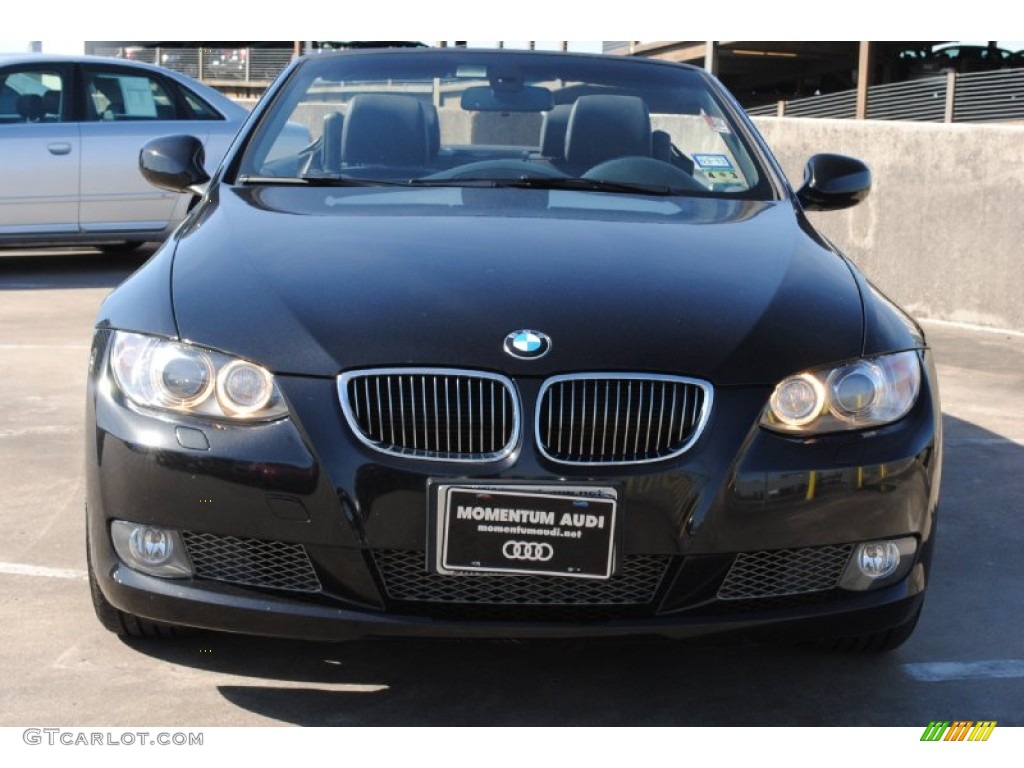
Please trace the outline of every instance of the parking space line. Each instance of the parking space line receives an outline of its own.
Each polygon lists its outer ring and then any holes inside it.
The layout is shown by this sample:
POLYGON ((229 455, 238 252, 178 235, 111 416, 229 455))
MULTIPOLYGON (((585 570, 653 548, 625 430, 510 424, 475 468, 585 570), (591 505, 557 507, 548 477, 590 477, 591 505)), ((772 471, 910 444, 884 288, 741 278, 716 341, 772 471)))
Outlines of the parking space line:
POLYGON ((1024 438, 997 437, 999 438, 944 438, 944 445, 988 445, 1011 444, 1024 446, 1024 438))
POLYGON ((53 578, 75 580, 86 580, 87 576, 86 572, 81 570, 30 565, 15 563, 0 562, 0 574, 53 578))
POLYGON ((940 682, 960 680, 991 679, 1024 678, 1024 659, 1004 659, 967 662, 938 662, 910 663, 902 665, 905 672, 913 679, 923 682, 940 682))
POLYGON ((54 434, 58 435, 71 434, 77 434, 83 432, 83 427, 79 426, 64 426, 55 425, 49 426, 28 427, 13 429, 0 429, 0 438, 16 437, 26 435, 45 435, 54 434))
POLYGON ((942 326, 964 330, 975 331, 1020 337, 1024 337, 1024 331, 982 325, 964 322, 925 318, 917 318, 922 325, 933 325, 942 326))
POLYGON ((90 344, 85 344, 52 343, 50 344, 24 344, 2 343, 0 346, 0 350, 33 349, 90 349, 90 344))

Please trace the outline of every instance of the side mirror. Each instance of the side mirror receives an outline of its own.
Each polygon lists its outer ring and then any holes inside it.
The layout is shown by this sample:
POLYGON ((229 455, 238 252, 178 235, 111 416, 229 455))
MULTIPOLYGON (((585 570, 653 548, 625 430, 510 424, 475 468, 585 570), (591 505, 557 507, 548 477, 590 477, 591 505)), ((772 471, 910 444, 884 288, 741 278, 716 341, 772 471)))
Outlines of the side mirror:
POLYGON ((150 184, 158 188, 174 192, 182 193, 205 194, 205 183, 210 179, 204 168, 205 153, 202 142, 193 136, 187 135, 173 135, 153 139, 144 144, 139 154, 139 166, 142 174, 150 184))
POLYGON ((835 154, 816 154, 810 158, 805 168, 803 186, 795 193, 805 210, 816 211, 839 210, 853 206, 865 199, 871 188, 872 181, 870 169, 861 161, 851 157, 835 154))

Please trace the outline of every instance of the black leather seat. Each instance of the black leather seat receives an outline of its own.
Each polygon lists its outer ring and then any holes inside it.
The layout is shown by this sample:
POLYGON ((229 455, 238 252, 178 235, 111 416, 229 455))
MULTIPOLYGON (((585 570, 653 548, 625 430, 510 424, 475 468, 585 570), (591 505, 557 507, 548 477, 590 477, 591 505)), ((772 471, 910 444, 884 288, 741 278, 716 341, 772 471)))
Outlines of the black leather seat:
POLYGON ((45 120, 53 122, 59 121, 61 117, 61 92, 56 90, 46 90, 42 96, 42 103, 45 120))
POLYGON ((23 120, 27 122, 38 122, 43 118, 44 114, 43 100, 41 96, 37 94, 23 94, 18 97, 17 104, 17 109, 18 113, 23 120))
POLYGON ((540 143, 540 156, 549 160, 564 161, 565 157, 565 140, 569 119, 572 109, 572 105, 566 104, 560 104, 543 114, 540 143))
POLYGON ((577 175, 595 165, 614 158, 629 156, 652 157, 652 133, 648 108, 643 99, 634 96, 616 95, 591 95, 578 98, 572 108, 568 121, 565 140, 565 162, 569 171, 577 175))
POLYGON ((321 170, 328 173, 339 173, 341 169, 341 146, 344 118, 340 112, 333 111, 323 117, 323 126, 320 157, 321 170))
POLYGON ((439 119, 438 113, 436 107, 432 104, 420 102, 424 115, 427 134, 427 157, 428 161, 435 159, 440 152, 441 138, 439 119))
POLYGON ((351 99, 344 120, 341 139, 341 159, 344 166, 385 166, 407 168, 418 168, 426 164, 430 143, 425 110, 417 98, 398 94, 360 94, 351 99))

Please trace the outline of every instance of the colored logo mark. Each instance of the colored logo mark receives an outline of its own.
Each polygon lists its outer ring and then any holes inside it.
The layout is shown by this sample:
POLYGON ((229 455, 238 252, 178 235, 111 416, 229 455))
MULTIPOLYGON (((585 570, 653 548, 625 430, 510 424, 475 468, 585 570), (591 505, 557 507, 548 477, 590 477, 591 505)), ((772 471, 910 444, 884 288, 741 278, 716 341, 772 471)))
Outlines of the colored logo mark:
POLYGON ((931 721, 919 740, 924 741, 987 741, 998 721, 931 721))
POLYGON ((524 329, 510 333, 506 336, 504 344, 505 351, 516 357, 533 359, 541 357, 549 351, 551 346, 550 338, 541 332, 524 329))

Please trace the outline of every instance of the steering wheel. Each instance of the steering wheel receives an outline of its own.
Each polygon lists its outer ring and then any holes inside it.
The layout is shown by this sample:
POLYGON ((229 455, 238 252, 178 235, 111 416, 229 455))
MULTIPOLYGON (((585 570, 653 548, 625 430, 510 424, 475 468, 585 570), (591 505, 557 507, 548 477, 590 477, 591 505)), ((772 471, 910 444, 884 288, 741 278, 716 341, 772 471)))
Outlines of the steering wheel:
POLYGON ((707 192, 707 188, 684 171, 668 163, 654 158, 639 156, 626 156, 602 162, 589 169, 581 178, 611 182, 658 185, 677 189, 707 192))
POLYGON ((567 175, 556 169, 543 165, 521 160, 507 159, 494 159, 474 162, 462 165, 424 177, 422 180, 431 181, 470 179, 515 179, 524 177, 531 178, 567 178, 567 175))

